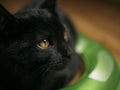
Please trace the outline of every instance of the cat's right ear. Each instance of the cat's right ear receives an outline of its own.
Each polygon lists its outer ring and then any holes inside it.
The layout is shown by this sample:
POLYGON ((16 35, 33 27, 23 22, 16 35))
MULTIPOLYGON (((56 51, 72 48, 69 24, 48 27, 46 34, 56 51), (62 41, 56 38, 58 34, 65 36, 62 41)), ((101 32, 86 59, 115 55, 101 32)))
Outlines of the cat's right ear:
POLYGON ((14 16, 11 14, 0 4, 0 31, 4 29, 6 27, 10 25, 11 25, 14 20, 14 16))
POLYGON ((57 4, 58 0, 43 0, 41 6, 40 4, 40 8, 45 9, 46 9, 52 13, 54 15, 58 17, 56 10, 57 10, 57 4))

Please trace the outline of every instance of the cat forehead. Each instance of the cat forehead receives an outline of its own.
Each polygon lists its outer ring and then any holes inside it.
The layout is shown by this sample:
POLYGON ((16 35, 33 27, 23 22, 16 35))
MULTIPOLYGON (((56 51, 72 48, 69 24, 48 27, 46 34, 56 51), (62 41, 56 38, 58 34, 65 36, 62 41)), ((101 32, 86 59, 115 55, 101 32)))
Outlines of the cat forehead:
POLYGON ((60 21, 54 18, 49 18, 43 17, 45 18, 37 17, 32 17, 25 19, 21 18, 18 22, 18 27, 16 28, 21 27, 19 28, 30 30, 28 29, 38 30, 42 30, 51 31, 55 30, 58 31, 62 29, 63 31, 64 28, 60 21))
POLYGON ((55 16, 51 14, 48 10, 44 9, 39 9, 35 8, 37 9, 30 9, 21 11, 14 15, 16 16, 18 20, 19 26, 25 33, 26 31, 26 35, 28 32, 40 33, 44 35, 52 35, 56 34, 61 33, 63 32, 64 28, 59 19, 55 16))

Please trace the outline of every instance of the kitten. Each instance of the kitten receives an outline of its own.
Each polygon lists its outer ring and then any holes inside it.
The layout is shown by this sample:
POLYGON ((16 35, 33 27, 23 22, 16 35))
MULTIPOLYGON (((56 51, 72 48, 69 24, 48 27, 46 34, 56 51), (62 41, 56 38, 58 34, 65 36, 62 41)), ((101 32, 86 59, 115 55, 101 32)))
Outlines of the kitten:
POLYGON ((79 69, 80 67, 80 63, 81 61, 79 56, 75 53, 74 48, 75 40, 76 36, 74 30, 66 16, 60 12, 56 11, 56 1, 54 0, 47 0, 40 4, 30 5, 13 15, 8 12, 1 4, 0 7, 0 73, 0 90, 56 90, 64 87, 73 77, 79 69))

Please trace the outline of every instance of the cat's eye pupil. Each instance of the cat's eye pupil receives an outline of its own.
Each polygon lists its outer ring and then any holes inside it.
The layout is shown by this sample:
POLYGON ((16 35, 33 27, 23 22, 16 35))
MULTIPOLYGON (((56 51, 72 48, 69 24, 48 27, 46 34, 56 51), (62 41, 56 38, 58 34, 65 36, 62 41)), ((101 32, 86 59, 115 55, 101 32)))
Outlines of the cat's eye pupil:
POLYGON ((40 48, 45 49, 49 47, 49 41, 45 39, 43 40, 41 40, 39 44, 40 48))

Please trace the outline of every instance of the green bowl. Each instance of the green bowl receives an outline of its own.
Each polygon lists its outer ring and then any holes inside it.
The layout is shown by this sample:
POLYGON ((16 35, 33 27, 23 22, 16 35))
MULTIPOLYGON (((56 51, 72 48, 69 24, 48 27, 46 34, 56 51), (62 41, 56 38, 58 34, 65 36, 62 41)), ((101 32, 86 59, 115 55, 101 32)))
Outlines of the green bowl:
POLYGON ((84 35, 79 34, 78 37, 78 41, 76 45, 76 51, 78 54, 82 54, 83 58, 84 58, 85 66, 86 66, 85 71, 83 75, 80 79, 79 81, 72 85, 59 90, 120 90, 120 70, 119 66, 116 62, 115 58, 113 56, 109 51, 107 48, 106 48, 101 44, 100 43, 93 40, 89 38, 84 35))

